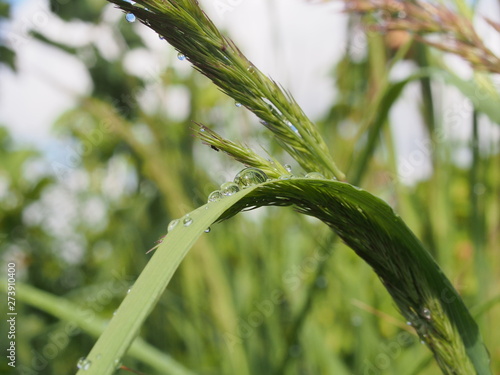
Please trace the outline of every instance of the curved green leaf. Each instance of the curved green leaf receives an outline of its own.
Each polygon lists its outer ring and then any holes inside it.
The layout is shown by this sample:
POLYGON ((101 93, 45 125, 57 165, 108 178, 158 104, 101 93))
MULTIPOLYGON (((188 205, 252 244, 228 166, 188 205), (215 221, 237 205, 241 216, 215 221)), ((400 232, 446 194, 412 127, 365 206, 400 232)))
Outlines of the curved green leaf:
POLYGON ((218 201, 203 206, 189 214, 186 227, 181 220, 167 236, 144 270, 105 331, 87 357, 92 364, 88 371, 81 371, 77 374, 110 374, 135 337, 140 327, 166 287, 173 274, 192 245, 208 226, 214 222, 226 219, 241 211, 268 205, 281 206, 294 205, 299 212, 318 218, 330 227, 362 258, 371 265, 398 306, 402 314, 412 325, 434 355, 444 373, 491 375, 488 355, 477 326, 457 292, 419 241, 404 223, 385 202, 367 192, 346 183, 328 180, 298 179, 276 180, 252 187, 218 201))

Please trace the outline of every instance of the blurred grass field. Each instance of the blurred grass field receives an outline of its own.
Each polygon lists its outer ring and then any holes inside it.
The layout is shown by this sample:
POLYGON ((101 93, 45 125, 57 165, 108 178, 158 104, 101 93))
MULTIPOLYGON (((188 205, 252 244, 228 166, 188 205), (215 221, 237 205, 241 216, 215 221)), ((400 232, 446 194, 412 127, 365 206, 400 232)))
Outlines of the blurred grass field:
MULTIPOLYGON (((95 86, 91 95, 60 116, 53 128, 53 134, 71 151, 62 162, 52 162, 34 146, 13 142, 6 127, 0 128, 1 235, 0 248, 3 264, 16 261, 19 288, 17 309, 19 316, 17 349, 19 374, 74 374, 78 359, 88 353, 102 328, 101 323, 109 319, 151 256, 144 253, 165 233, 169 222, 206 202, 207 195, 243 167, 202 144, 192 136, 193 121, 199 121, 232 139, 243 140, 265 156, 258 144, 279 160, 290 161, 249 111, 239 108, 198 73, 168 67, 153 80, 141 79, 126 72, 121 57, 109 62, 93 43, 76 49, 37 33, 33 38, 79 57, 84 51, 94 56, 86 66, 95 86), (187 100, 185 117, 168 112, 164 101, 187 100), (37 302, 37 289, 58 297, 62 304, 45 307, 37 302), (64 316, 62 300, 71 303, 75 320, 64 316), (21 292, 24 283, 36 288, 21 292), (88 325, 73 327, 75 321, 88 325)), ((290 208, 267 208, 243 214, 213 227, 189 253, 142 330, 140 337, 159 350, 149 353, 157 360, 169 355, 188 374, 440 374, 429 351, 400 316, 385 289, 371 269, 346 246, 334 239, 321 222, 298 215, 290 208)), ((493 373, 500 373, 500 303, 500 153, 498 92, 462 87, 460 101, 448 105, 444 97, 460 86, 445 78, 442 54, 421 44, 389 46, 389 36, 370 32, 363 57, 349 51, 331 71, 338 92, 326 115, 316 122, 341 168, 364 188, 387 201, 428 248, 462 296, 476 319, 491 355, 493 373), (393 105, 409 99, 427 143, 401 160, 397 133, 405 130, 405 118, 383 117, 376 131, 378 113, 391 113, 393 105), (412 65, 412 74, 437 69, 387 94, 396 84, 391 70, 403 65, 412 65), (414 169, 425 168, 430 163, 429 176, 408 184, 402 165, 414 169), (410 86, 420 94, 410 99, 405 94, 410 86), (362 155, 368 158, 368 168, 360 169, 362 155), (463 131, 470 136, 454 136, 463 131)), ((102 2, 86 0, 73 7, 59 7, 55 13, 63 19, 101 23, 102 2)), ((148 48, 135 30, 123 18, 115 26, 126 42, 120 57, 129 49, 148 48)), ((125 357, 123 365, 146 374, 162 374, 155 361, 139 355, 125 357)), ((478 72, 473 83, 496 89, 493 78, 478 72)), ((354 35, 362 20, 352 17, 348 35, 354 35)), ((10 373, 11 369, 1 360, 0 373, 10 373)), ((6 326, 0 326, 0 337, 6 337, 6 326)), ((297 165, 292 165, 294 174, 303 173, 297 165)), ((175 62, 177 54, 172 50, 168 58, 175 62)))

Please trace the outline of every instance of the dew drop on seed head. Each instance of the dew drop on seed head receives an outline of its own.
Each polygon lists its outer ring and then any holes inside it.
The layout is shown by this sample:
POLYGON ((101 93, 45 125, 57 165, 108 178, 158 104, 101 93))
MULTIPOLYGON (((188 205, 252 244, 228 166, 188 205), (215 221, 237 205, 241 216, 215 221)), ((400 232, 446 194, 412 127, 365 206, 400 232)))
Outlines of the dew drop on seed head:
POLYGON ((210 233, 211 232, 211 228, 209 227, 203 231, 206 233, 210 233))
POLYGON ((260 123, 265 126, 269 125, 269 123, 267 121, 263 120, 259 120, 260 123))
POLYGON ((407 321, 406 323, 408 326, 412 326, 412 322, 411 321, 407 321))
POLYGON ((91 361, 84 357, 82 357, 78 360, 77 365, 77 367, 78 369, 86 371, 87 370, 91 367, 91 361))
POLYGON ((165 38, 160 34, 158 34, 158 36, 160 40, 164 40, 165 38))
POLYGON ((227 182, 223 184, 222 184, 220 190, 223 196, 230 196, 236 193, 240 190, 239 186, 237 184, 233 182, 227 182))
POLYGON ((293 175, 291 174, 282 174, 284 175, 280 175, 279 178, 281 180, 289 180, 293 178, 293 175))
POLYGON ((132 13, 127 13, 125 17, 128 22, 131 23, 135 22, 136 18, 136 16, 132 13))
POLYGON ((183 61, 187 58, 186 57, 184 54, 180 53, 179 52, 177 56, 178 60, 183 61))
POLYGON ((179 221, 178 219, 175 219, 173 220, 169 223, 167 228, 167 232, 171 232, 177 225, 179 221))
POLYGON ((292 172, 292 168, 289 164, 285 164, 284 167, 287 171, 287 172, 291 173, 292 172))
POLYGON ((241 108, 242 104, 238 102, 237 103, 236 101, 235 106, 239 108, 240 106, 241 108))
POLYGON ((262 170, 253 167, 249 167, 242 170, 236 175, 233 182, 243 189, 261 183, 266 182, 268 178, 266 174, 262 170))
POLYGON ((208 202, 212 202, 219 201, 223 196, 220 190, 216 190, 212 192, 211 192, 208 197, 208 202))
POLYGON ((294 132, 297 134, 300 134, 299 131, 290 121, 286 120, 286 123, 289 128, 294 132))
POLYGON ((431 311, 427 308, 423 308, 422 311, 422 315, 423 315, 425 319, 430 320, 431 318, 431 311))
POLYGON ((325 179, 325 178, 321 173, 317 172, 311 172, 305 175, 306 178, 317 179, 325 179))
POLYGON ((183 220, 183 225, 186 227, 190 226, 193 222, 193 219, 188 215, 186 215, 183 220))

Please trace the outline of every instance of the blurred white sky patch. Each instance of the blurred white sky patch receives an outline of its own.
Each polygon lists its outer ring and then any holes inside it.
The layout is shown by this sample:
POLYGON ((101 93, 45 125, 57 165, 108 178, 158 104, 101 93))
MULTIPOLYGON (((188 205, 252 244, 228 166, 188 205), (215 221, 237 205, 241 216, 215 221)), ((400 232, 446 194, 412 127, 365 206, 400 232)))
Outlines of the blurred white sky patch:
POLYGON ((79 40, 78 35, 82 35, 82 23, 68 24, 63 23, 48 11, 48 2, 39 0, 25 0, 22 4, 13 8, 14 20, 2 28, 5 37, 17 55, 17 73, 13 73, 5 67, 0 67, 0 123, 8 126, 16 139, 41 145, 48 142, 49 130, 57 116, 64 110, 74 105, 78 96, 90 92, 91 82, 82 63, 70 55, 37 41, 28 34, 30 30, 36 30, 48 35, 55 33, 63 38, 69 38, 75 41, 79 40))

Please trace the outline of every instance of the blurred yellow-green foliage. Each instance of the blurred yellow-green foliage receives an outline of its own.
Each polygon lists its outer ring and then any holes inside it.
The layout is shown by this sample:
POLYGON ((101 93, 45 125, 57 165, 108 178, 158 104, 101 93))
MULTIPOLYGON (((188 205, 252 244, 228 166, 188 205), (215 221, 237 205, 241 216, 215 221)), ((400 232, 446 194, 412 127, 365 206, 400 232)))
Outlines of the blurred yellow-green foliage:
MULTIPOLYGON (((169 221, 204 203, 211 190, 232 177, 242 167, 198 142, 192 135, 192 120, 203 122, 228 137, 255 145, 261 144, 275 157, 284 161, 286 157, 255 118, 235 105, 197 72, 167 68, 156 75, 140 79, 124 70, 123 55, 130 49, 149 49, 135 29, 122 19, 113 25, 126 44, 116 59, 105 58, 93 41, 82 47, 67 46, 36 32, 33 37, 73 55, 91 54, 85 65, 93 81, 93 92, 60 117, 53 127, 53 134, 65 148, 60 159, 52 160, 33 146, 14 142, 5 126, 0 129, 0 213, 2 274, 8 262, 16 262, 18 284, 28 284, 70 303, 78 320, 109 319, 150 257, 144 253, 165 233, 169 221)), ((240 215, 211 229, 190 252, 141 331, 142 338, 195 374, 439 374, 428 352, 398 314, 387 293, 370 269, 343 244, 332 242, 328 228, 316 221, 300 216, 288 208, 268 208, 240 215)), ((450 110, 444 107, 440 92, 423 79, 416 81, 421 90, 421 121, 432 142, 431 176, 412 185, 400 184, 397 167, 398 140, 386 122, 379 133, 375 150, 362 177, 362 186, 390 203, 434 255, 477 319, 491 356, 494 374, 500 372, 500 330, 495 328, 500 317, 499 293, 500 171, 499 139, 484 131, 485 115, 475 111, 472 121, 459 125, 476 129, 466 142, 452 137, 432 139, 435 129, 443 127, 450 110), (471 156, 466 166, 455 162, 458 151, 471 156)), ((380 100, 395 57, 382 35, 370 35, 365 56, 354 56, 348 52, 332 70, 338 92, 327 115, 316 121, 342 169, 352 174, 365 147, 370 125, 378 112, 388 110, 380 100)), ((31 294, 17 293, 17 363, 18 374, 69 374, 75 372, 78 359, 88 353, 96 339, 96 334, 73 326, 36 302, 31 294)), ((68 5, 52 0, 53 13, 67 22, 77 20, 103 24, 112 22, 101 17, 104 2, 87 0, 68 5)), ((433 65, 441 56, 415 44, 405 58, 419 67, 433 65)), ((124 359, 125 366, 149 374, 161 373, 150 363, 130 356, 124 359)), ((6 352, 6 327, 0 327, 2 353, 6 352)), ((0 373, 11 371, 2 357, 0 373)), ((392 121, 392 128, 406 126, 392 121)), ((173 50, 167 57, 175 62, 173 50)))

